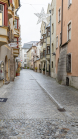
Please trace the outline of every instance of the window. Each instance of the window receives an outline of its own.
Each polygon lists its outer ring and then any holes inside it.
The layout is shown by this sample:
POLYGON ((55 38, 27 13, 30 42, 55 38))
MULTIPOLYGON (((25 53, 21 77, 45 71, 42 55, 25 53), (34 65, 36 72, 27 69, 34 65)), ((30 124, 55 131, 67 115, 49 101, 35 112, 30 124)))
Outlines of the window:
POLYGON ((50 28, 47 28, 47 37, 50 37, 50 28))
POLYGON ((26 48, 25 50, 24 48, 24 52, 27 52, 26 48))
POLYGON ((68 0, 68 6, 69 8, 72 3, 72 0, 68 0))
POLYGON ((4 7, 1 3, 0 5, 0 26, 3 26, 4 24, 4 7))
POLYGON ((67 54, 66 61, 66 69, 67 73, 71 73, 71 54, 67 54))
POLYGON ((24 64, 24 67, 26 67, 26 64, 24 64))
POLYGON ((58 35, 56 38, 56 48, 58 48, 58 35))
POLYGON ((54 32, 54 24, 52 24, 52 35, 54 32))
POLYGON ((45 44, 46 42, 46 37, 43 37, 44 41, 45 44))
POLYGON ((43 50, 43 57, 47 56, 46 55, 46 50, 43 50))
POLYGON ((60 34, 60 46, 61 44, 61 32, 60 34))
POLYGON ((53 60, 52 62, 52 69, 53 67, 53 60))
POLYGON ((26 57, 26 54, 24 54, 24 57, 26 57))
POLYGON ((59 8, 58 13, 58 22, 62 21, 61 20, 61 8, 59 8))
POLYGON ((54 51, 54 47, 52 42, 52 54, 54 51))
POLYGON ((50 46, 47 46, 47 54, 50 54, 50 46))
POLYGON ((54 13, 54 7, 52 10, 52 16, 54 13))
POLYGON ((68 41, 71 40, 71 21, 68 25, 68 41))
POLYGON ((17 20, 15 18, 14 23, 14 25, 17 30, 17 20))
POLYGON ((26 62, 26 59, 24 59, 24 62, 26 62))

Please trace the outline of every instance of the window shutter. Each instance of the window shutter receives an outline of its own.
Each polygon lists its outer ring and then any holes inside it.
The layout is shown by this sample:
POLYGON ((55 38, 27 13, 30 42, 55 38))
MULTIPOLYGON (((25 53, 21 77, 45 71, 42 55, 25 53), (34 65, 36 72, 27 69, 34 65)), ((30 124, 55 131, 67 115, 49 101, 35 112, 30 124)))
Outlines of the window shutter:
POLYGON ((68 0, 68 8, 70 4, 70 0, 68 0))
POLYGON ((70 4, 72 4, 72 0, 70 0, 70 4))
POLYGON ((60 22, 61 20, 61 7, 60 9, 60 22))
POLYGON ((59 9, 58 11, 58 23, 59 21, 59 9))
POLYGON ((71 54, 67 54, 66 59, 66 69, 67 73, 70 73, 71 71, 71 54))

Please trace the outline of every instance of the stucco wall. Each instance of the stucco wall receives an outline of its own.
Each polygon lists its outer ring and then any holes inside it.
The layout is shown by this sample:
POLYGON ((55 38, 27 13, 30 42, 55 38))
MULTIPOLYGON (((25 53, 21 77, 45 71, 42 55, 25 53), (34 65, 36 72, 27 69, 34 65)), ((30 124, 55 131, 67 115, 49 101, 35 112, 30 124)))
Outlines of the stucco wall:
POLYGON ((56 62, 56 56, 54 55, 53 57, 52 53, 55 52, 56 54, 56 0, 52 1, 54 0, 52 0, 51 5, 51 9, 54 9, 54 14, 52 15, 51 13, 51 77, 56 78, 56 68, 55 70, 56 62), (54 24, 54 32, 52 35, 52 24, 54 24), (53 45, 53 50, 55 51, 52 51, 52 43, 53 45), (53 62, 53 69, 52 66, 52 60, 53 62))

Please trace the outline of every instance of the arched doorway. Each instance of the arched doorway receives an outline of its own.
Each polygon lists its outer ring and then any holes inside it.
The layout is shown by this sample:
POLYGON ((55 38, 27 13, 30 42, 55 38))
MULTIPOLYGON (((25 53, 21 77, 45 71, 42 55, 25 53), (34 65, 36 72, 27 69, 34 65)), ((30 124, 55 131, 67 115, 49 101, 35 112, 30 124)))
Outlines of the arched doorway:
POLYGON ((8 59, 6 55, 5 60, 5 81, 8 81, 8 59))

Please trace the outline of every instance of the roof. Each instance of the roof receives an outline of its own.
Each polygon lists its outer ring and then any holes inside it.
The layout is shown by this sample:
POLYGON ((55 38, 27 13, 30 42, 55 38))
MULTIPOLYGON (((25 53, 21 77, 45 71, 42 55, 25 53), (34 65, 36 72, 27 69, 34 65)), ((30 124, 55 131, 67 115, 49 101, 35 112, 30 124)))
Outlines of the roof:
POLYGON ((24 43, 23 47, 21 48, 24 49, 30 49, 32 46, 32 44, 24 43))
POLYGON ((39 41, 30 41, 32 42, 24 43, 24 44, 22 48, 23 49, 29 49, 33 46, 37 44, 39 41))

